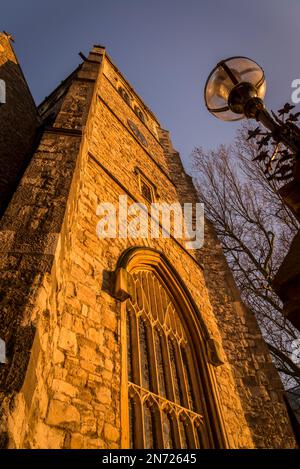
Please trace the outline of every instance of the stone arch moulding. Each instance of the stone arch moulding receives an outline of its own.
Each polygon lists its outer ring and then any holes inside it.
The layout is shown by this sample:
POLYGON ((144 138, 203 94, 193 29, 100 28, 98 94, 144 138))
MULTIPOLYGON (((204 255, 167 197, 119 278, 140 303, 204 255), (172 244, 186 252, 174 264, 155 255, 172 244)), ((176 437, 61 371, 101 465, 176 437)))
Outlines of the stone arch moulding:
MULTIPOLYGON (((131 297, 132 287, 132 274, 144 270, 153 272, 169 293, 180 316, 187 329, 195 355, 195 359, 201 371, 205 390, 205 398, 208 406, 217 448, 229 448, 217 387, 215 373, 215 367, 222 365, 224 361, 223 353, 220 345, 211 335, 197 307, 186 286, 175 269, 162 252, 148 247, 132 247, 125 250, 118 260, 115 272, 114 297, 121 302, 121 338, 126 336, 126 300, 131 297)), ((122 366, 122 393, 121 406, 122 428, 127 428, 128 416, 128 397, 125 392, 125 399, 123 389, 127 380, 127 366, 122 366)), ((127 355, 126 346, 126 340, 122 342, 122 358, 127 355)), ((126 447, 127 440, 122 437, 123 447, 126 447)))

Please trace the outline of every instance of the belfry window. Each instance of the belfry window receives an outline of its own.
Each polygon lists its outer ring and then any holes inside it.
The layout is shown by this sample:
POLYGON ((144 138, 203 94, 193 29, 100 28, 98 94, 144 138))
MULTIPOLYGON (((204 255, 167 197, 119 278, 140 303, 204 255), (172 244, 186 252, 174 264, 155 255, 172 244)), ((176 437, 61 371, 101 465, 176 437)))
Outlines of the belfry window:
POLYGON ((149 184, 143 179, 141 179, 141 193, 144 198, 149 202, 153 202, 154 200, 154 193, 153 189, 150 184, 149 184))
POLYGON ((140 169, 136 167, 135 169, 135 173, 137 174, 140 193, 147 202, 151 203, 155 202, 157 195, 156 187, 152 184, 148 178, 142 173, 140 169))
POLYGON ((131 296, 126 302, 126 332, 127 366, 128 428, 128 444, 132 448, 207 448, 213 446, 211 432, 208 421, 206 406, 200 379, 201 373, 195 361, 193 347, 186 328, 167 289, 161 279, 152 270, 142 270, 132 273, 132 291, 131 296))
POLYGON ((122 87, 120 86, 118 89, 118 91, 119 93, 129 106, 130 104, 131 106, 131 99, 129 95, 126 90, 122 87))
POLYGON ((134 111, 135 113, 144 124, 145 122, 145 117, 142 111, 140 110, 138 106, 134 106, 134 111))

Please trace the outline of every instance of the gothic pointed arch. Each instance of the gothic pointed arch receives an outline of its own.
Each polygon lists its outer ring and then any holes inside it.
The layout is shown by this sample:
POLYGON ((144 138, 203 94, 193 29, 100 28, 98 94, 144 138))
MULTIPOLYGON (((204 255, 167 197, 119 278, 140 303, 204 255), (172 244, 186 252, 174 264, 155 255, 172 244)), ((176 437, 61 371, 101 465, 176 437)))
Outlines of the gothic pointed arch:
POLYGON ((209 353, 212 341, 201 315, 182 280, 164 254, 151 248, 135 247, 127 250, 122 254, 118 262, 116 272, 115 295, 121 302, 122 370, 122 447, 141 448, 203 448, 226 447, 226 438, 219 409, 212 362, 217 365, 218 359, 212 357, 218 355, 216 346, 213 355, 209 353))

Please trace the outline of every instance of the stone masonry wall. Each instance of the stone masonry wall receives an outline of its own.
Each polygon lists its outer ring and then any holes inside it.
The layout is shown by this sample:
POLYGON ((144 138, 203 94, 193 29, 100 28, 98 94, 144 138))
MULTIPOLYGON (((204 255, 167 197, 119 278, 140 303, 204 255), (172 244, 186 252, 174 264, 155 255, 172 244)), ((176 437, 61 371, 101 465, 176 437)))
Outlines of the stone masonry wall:
POLYGON ((4 33, 0 33, 0 79, 4 80, 6 87, 6 103, 0 106, 0 124, 1 134, 0 157, 1 170, 0 173, 0 219, 16 187, 18 182, 26 167, 30 158, 38 124, 38 118, 35 104, 11 45, 9 37, 4 33))

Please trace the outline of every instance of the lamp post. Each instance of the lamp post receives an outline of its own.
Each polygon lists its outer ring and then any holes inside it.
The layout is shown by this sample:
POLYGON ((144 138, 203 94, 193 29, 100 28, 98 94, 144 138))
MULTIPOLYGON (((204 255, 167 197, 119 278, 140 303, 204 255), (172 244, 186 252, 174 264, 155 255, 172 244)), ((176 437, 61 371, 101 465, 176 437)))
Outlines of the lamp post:
MULTIPOLYGON (((204 93, 206 106, 210 113, 223 121, 235 121, 245 118, 254 119, 260 123, 268 130, 265 134, 258 128, 250 133, 250 138, 260 136, 266 137, 259 142, 260 149, 272 139, 276 145, 284 145, 286 150, 279 152, 284 158, 277 166, 277 175, 288 179, 287 169, 292 170, 292 160, 300 156, 300 130, 294 123, 297 119, 299 114, 290 114, 286 120, 280 120, 274 113, 270 113, 266 108, 263 100, 266 90, 266 82, 264 72, 256 62, 246 57, 232 57, 218 63, 212 71, 207 80, 204 93), (279 170, 283 160, 285 163, 284 174, 279 170)), ((269 172, 269 180, 273 176, 267 152, 264 152, 259 160, 265 159, 265 164, 269 172)), ((294 106, 287 104, 279 112, 279 117, 290 113, 294 106)))
MULTIPOLYGON (((291 110, 295 107, 287 104, 278 112, 278 116, 274 113, 267 110, 263 101, 266 90, 266 84, 264 72, 257 63, 247 57, 232 57, 218 63, 209 76, 206 82, 204 96, 207 109, 216 117, 225 121, 235 121, 245 118, 254 119, 264 127, 265 131, 259 126, 249 132, 249 138, 257 138, 259 153, 255 158, 263 168, 266 177, 272 184, 285 203, 292 211, 300 222, 300 130, 296 123, 300 112, 292 115, 291 110), (270 153, 270 142, 275 145, 274 150, 270 153)), ((283 302, 283 312, 290 320, 296 328, 300 329, 300 230, 292 242, 291 247, 273 281, 273 287, 283 302)))

